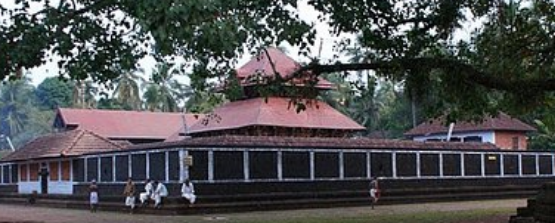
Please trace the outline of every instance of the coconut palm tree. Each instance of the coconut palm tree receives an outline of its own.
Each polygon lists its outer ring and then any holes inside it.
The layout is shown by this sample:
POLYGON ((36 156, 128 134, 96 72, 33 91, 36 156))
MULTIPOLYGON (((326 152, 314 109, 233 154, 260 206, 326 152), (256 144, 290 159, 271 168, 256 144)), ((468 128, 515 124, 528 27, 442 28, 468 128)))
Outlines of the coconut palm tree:
POLYGON ((132 70, 122 71, 122 74, 113 81, 116 83, 116 87, 114 90, 113 96, 118 102, 132 110, 140 110, 142 102, 141 100, 140 89, 141 83, 145 82, 144 78, 140 75, 144 73, 144 69, 138 69, 132 70))
POLYGON ((2 83, 0 91, 0 121, 2 134, 12 136, 23 131, 25 123, 28 118, 29 111, 32 107, 32 104, 35 100, 33 92, 34 88, 30 83, 30 79, 24 76, 21 79, 9 81, 2 83))
POLYGON ((96 85, 92 80, 80 80, 74 81, 73 96, 73 107, 86 109, 91 108, 96 108, 97 103, 96 98, 99 92, 99 88, 96 85))
POLYGON ((322 74, 322 77, 328 81, 334 84, 336 89, 332 90, 325 91, 321 91, 318 98, 331 106, 337 110, 345 114, 349 114, 348 108, 354 97, 353 90, 351 84, 343 77, 338 73, 330 73, 326 74, 322 74))
POLYGON ((219 93, 213 93, 205 91, 197 91, 192 96, 188 98, 187 102, 185 103, 185 107, 187 111, 195 113, 208 113, 212 111, 217 107, 222 104, 229 101, 223 94, 219 93))
POLYGON ((186 85, 182 84, 175 80, 175 76, 181 74, 180 70, 174 67, 173 64, 167 63, 158 63, 152 73, 151 81, 146 83, 146 90, 143 96, 144 100, 144 105, 146 109, 151 111, 174 112, 179 111, 179 104, 192 95, 193 91, 186 85))
POLYGON ((351 105, 349 108, 349 112, 354 120, 366 127, 368 133, 373 131, 377 129, 377 124, 380 118, 380 111, 383 107, 383 103, 377 98, 376 92, 376 88, 377 84, 375 78, 367 74, 366 79, 367 86, 358 88, 355 96, 353 97, 351 105))

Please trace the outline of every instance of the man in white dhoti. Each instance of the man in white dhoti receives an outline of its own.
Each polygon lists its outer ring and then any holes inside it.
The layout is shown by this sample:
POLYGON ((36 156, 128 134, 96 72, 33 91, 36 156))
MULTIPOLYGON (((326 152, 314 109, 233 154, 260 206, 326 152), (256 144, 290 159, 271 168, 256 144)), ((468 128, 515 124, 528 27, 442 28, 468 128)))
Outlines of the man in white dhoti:
POLYGON ((96 211, 98 207, 99 200, 98 195, 98 187, 95 179, 93 179, 89 187, 89 194, 90 212, 96 212, 96 211))
POLYGON ((125 205, 129 207, 130 207, 130 213, 133 213, 133 211, 135 208, 135 186, 131 178, 128 178, 128 180, 124 189, 123 195, 126 196, 125 205))
POLYGON ((142 206, 144 206, 148 204, 150 199, 152 199, 154 196, 153 191, 154 193, 154 187, 151 180, 149 179, 147 179, 145 183, 145 192, 140 193, 140 196, 139 196, 142 206))
POLYGON ((378 180, 378 178, 374 176, 370 183, 370 195, 372 200, 371 207, 373 210, 376 203, 377 203, 380 197, 380 190, 378 180))
POLYGON ((163 199, 168 196, 168 191, 165 185, 161 182, 156 181, 155 184, 157 185, 155 190, 154 193, 155 204, 155 208, 161 208, 161 207, 163 203, 163 199))
POLYGON ((191 205, 195 203, 196 199, 196 197, 193 183, 188 179, 186 179, 182 186, 181 191, 182 197, 188 200, 191 205))

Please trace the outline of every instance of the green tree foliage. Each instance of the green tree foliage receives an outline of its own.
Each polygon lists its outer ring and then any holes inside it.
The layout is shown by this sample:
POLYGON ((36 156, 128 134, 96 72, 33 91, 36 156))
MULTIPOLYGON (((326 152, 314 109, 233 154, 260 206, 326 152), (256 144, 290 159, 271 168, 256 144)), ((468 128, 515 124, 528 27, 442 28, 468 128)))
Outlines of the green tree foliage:
POLYGON ((326 91, 320 92, 319 99, 322 100, 334 108, 345 114, 350 113, 347 111, 352 99, 354 93, 350 82, 347 81, 341 74, 337 73, 330 73, 322 75, 323 78, 328 81, 335 84, 335 89, 326 91))
POLYGON ((189 88, 185 85, 180 84, 175 78, 175 76, 180 74, 180 70, 176 68, 171 64, 167 63, 159 63, 153 71, 151 81, 145 84, 147 85, 146 90, 143 96, 145 101, 145 106, 147 110, 151 111, 174 112, 179 111, 179 102, 184 100, 192 94, 189 88))
POLYGON ((3 135, 13 136, 23 131, 31 109, 35 99, 34 94, 34 87, 29 84, 29 78, 24 78, 16 81, 5 82, 1 85, 0 98, 0 121, 1 131, 3 135))
POLYGON ((146 81, 140 75, 144 73, 144 71, 140 69, 134 70, 122 70, 118 68, 113 68, 121 72, 120 76, 114 79, 116 86, 113 97, 121 104, 133 110, 140 110, 142 102, 141 103, 140 86, 146 81))
POLYGON ((73 100, 73 107, 86 109, 89 108, 95 108, 97 103, 96 98, 99 93, 99 89, 97 85, 93 81, 89 80, 77 80, 79 81, 74 81, 73 86, 72 96, 73 100))
POLYGON ((528 146, 529 149, 534 150, 554 150, 555 148, 555 132, 552 127, 555 126, 553 123, 548 124, 543 122, 540 120, 535 120, 535 123, 538 129, 538 132, 530 137, 530 142, 528 146))
POLYGON ((197 91, 194 95, 189 98, 185 104, 186 112, 206 114, 214 110, 213 109, 224 103, 229 100, 222 94, 203 91, 197 91))
POLYGON ((52 109, 60 107, 64 108, 71 107, 73 103, 73 85, 71 82, 55 77, 51 77, 44 79, 44 81, 38 85, 35 93, 39 104, 43 109, 52 109))
MULTIPOLYGON (((61 59, 58 63, 63 73, 78 79, 90 78, 95 81, 107 81, 118 77, 120 73, 110 67, 117 66, 124 70, 133 70, 144 55, 151 54, 161 60, 169 56, 177 56, 192 64, 194 72, 191 76, 192 88, 201 89, 208 79, 229 74, 238 58, 260 46, 275 45, 285 42, 301 49, 301 53, 308 55, 308 47, 315 44, 315 24, 302 20, 295 9, 301 1, 291 0, 255 1, 216 1, 101 0, 95 1, 81 0, 61 2, 21 0, 12 8, 0 7, 0 13, 8 15, 0 26, 0 75, 6 75, 44 64, 50 55, 58 55, 61 59), (43 5, 40 10, 31 10, 30 3, 43 5)), ((460 99, 452 101, 454 114, 468 107, 465 103, 474 105, 471 113, 480 115, 501 108, 510 108, 509 113, 516 113, 520 110, 505 105, 524 100, 530 105, 537 106, 546 93, 555 90, 551 69, 553 46, 554 2, 545 0, 533 0, 531 6, 523 5, 518 6, 512 23, 504 22, 509 14, 506 1, 446 0, 401 1, 397 0, 366 1, 308 0, 307 4, 321 14, 319 18, 330 26, 330 35, 359 34, 363 51, 371 53, 362 63, 319 65, 317 59, 304 69, 312 69, 315 73, 370 69, 376 70, 378 75, 399 81, 412 78, 413 85, 409 85, 409 92, 420 93, 427 86, 436 84, 448 86, 453 90, 442 96, 460 99), (455 43, 452 37, 466 19, 485 22, 484 28, 477 30, 471 40, 455 43), (499 104, 489 104, 487 98, 490 91, 501 91, 506 102, 499 104), (430 54, 429 50, 441 46, 449 49, 449 54, 430 54), (433 70, 443 71, 434 78, 427 78, 433 70), (495 65, 491 61, 507 61, 495 65)), ((337 42, 338 49, 353 41, 347 38, 337 42)))
POLYGON ((34 87, 29 83, 29 79, 25 76, 21 79, 2 83, 0 86, 0 134, 10 137, 15 147, 18 147, 22 145, 26 142, 38 136, 51 131, 51 127, 54 115, 52 110, 43 110, 39 109, 39 103, 36 97, 37 93, 34 87))
POLYGON ((366 127, 367 134, 379 130, 378 123, 380 116, 379 110, 383 107, 383 103, 377 99, 376 94, 376 87, 377 83, 375 78, 371 77, 370 75, 366 75, 365 82, 366 80, 366 87, 358 87, 354 96, 351 100, 352 102, 350 103, 349 112, 352 118, 360 124, 366 127))
POLYGON ((407 93, 401 87, 397 87, 391 83, 382 81, 379 88, 376 93, 377 101, 381 102, 382 106, 379 112, 379 118, 377 121, 377 129, 378 133, 381 133, 381 136, 387 138, 403 138, 404 133, 414 127, 413 122, 418 124, 424 121, 418 111, 417 106, 413 106, 412 101, 407 93))
MULTIPOLYGON (((537 109, 553 108, 555 84, 555 2, 546 0, 513 1, 463 0, 433 0, 411 1, 392 0, 376 1, 309 0, 304 2, 321 14, 319 18, 331 27, 329 35, 346 37, 336 43, 338 53, 348 49, 354 40, 348 36, 357 36, 359 44, 356 49, 360 59, 343 64, 339 63, 322 64, 316 59, 303 68, 317 74, 350 71, 373 70, 379 78, 403 84, 403 91, 429 118, 447 114, 449 118, 482 118, 486 114, 496 114, 500 109, 516 117, 528 113, 538 113, 537 109), (484 24, 473 32, 469 39, 455 40, 456 31, 469 19, 484 24)), ((1 21, 0 31, 0 79, 20 77, 23 69, 42 65, 55 54, 62 59, 58 63, 62 73, 76 79, 103 82, 113 80, 121 75, 121 70, 135 70, 139 59, 148 54, 154 55, 158 61, 177 56, 192 66, 191 87, 198 91, 205 91, 211 78, 229 76, 238 58, 263 46, 278 45, 283 42, 300 49, 302 54, 309 55, 308 48, 316 43, 316 24, 302 20, 295 9, 301 1, 291 0, 253 1, 192 0, 188 1, 160 0, 78 0, 72 1, 62 0, 57 4, 44 0, 19 0, 14 7, 0 6, 1 21), (42 4, 39 10, 31 9, 30 4, 42 4)), ((374 96, 369 90, 367 97, 374 96)), ((83 107, 87 104, 80 100, 83 107)))
POLYGON ((97 100, 96 107, 97 109, 114 110, 133 110, 129 107, 125 107, 127 106, 121 103, 117 99, 109 97, 108 94, 101 94, 101 96, 98 101, 97 100))
MULTIPOLYGON (((366 72, 358 75, 365 77, 356 81, 348 82, 339 74, 335 73, 323 75, 324 78, 336 85, 336 89, 328 91, 321 92, 319 98, 351 118, 366 128, 366 131, 362 135, 383 138, 403 138, 403 133, 412 128, 412 109, 411 102, 408 95, 403 90, 402 84, 397 86, 391 82, 380 80, 366 72)), ((416 122, 423 121, 419 117, 416 122)), ((418 110, 414 112, 420 113, 418 110)))
POLYGON ((40 110, 36 107, 32 107, 28 114, 28 118, 26 119, 23 131, 13 136, 12 139, 15 147, 19 147, 23 145, 27 142, 37 137, 48 133, 52 133, 53 131, 52 125, 54 121, 54 110, 40 110))

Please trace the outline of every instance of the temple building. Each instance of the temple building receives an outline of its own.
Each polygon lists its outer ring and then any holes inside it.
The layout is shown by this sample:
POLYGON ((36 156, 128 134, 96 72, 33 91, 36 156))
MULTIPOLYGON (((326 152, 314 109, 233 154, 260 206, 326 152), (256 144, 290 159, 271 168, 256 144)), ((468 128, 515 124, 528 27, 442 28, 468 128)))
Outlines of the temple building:
POLYGON ((236 71, 244 95, 239 99, 225 104, 206 115, 173 113, 59 108, 53 125, 58 133, 40 137, 28 143, 15 152, 2 158, 2 162, 17 162, 16 166, 6 165, 10 168, 17 166, 17 170, 10 170, 13 179, 18 181, 18 192, 25 193, 32 192, 72 194, 74 190, 71 186, 75 182, 90 181, 94 179, 100 182, 124 181, 129 175, 137 179, 152 178, 156 179, 179 180, 183 178, 183 173, 165 171, 163 167, 171 162, 177 167, 184 154, 172 153, 160 155, 158 161, 162 165, 152 165, 154 156, 145 154, 143 158, 100 158, 92 163, 90 158, 84 163, 75 160, 81 156, 110 151, 122 152, 127 151, 131 153, 135 145, 186 140, 185 135, 195 138, 233 135, 245 136, 346 137, 364 128, 352 120, 316 98, 318 91, 334 89, 333 84, 321 78, 311 77, 309 73, 300 75, 283 84, 294 93, 284 91, 265 97, 259 94, 256 88, 265 85, 260 77, 271 80, 277 72, 284 78, 289 78, 301 65, 275 48, 268 48, 266 54, 261 54, 236 71), (122 170, 117 164, 123 161, 126 166, 130 160, 134 164, 122 170), (304 109, 300 112, 293 103, 303 103, 304 109), (314 86, 308 86, 307 81, 318 80, 314 86), (137 169, 144 169, 145 174, 136 174, 137 169))
POLYGON ((162 181, 168 186, 170 196, 179 196, 180 183, 187 179, 194 181, 199 203, 248 202, 256 199, 254 209, 269 202, 281 202, 285 205, 307 200, 337 198, 346 201, 368 202, 368 179, 379 176, 385 188, 384 198, 403 198, 415 190, 415 198, 444 197, 469 197, 479 190, 502 194, 505 187, 511 189, 522 186, 523 190, 529 190, 529 186, 552 179, 555 174, 555 154, 544 151, 502 151, 492 143, 474 142, 426 142, 406 140, 382 140, 352 136, 363 127, 317 98, 318 92, 334 89, 333 84, 306 71, 300 74, 301 65, 275 48, 268 48, 236 71, 238 86, 244 94, 205 115, 166 114, 142 112, 59 109, 54 125, 60 132, 38 138, 0 160, 0 193, 27 193, 64 194, 81 196, 86 194, 90 181, 97 180, 101 195, 120 198, 126 180, 130 177, 137 182, 137 188, 143 188, 142 182, 146 179, 162 181))

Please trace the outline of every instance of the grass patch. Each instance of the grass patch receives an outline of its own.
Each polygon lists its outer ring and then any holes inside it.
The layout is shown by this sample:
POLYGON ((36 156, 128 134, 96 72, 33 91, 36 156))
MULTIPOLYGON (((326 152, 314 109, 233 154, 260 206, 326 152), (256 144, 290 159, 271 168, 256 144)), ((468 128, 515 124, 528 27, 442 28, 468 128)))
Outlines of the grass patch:
POLYGON ((276 223, 334 223, 338 222, 345 223, 448 223, 464 221, 480 220, 499 215, 508 215, 515 211, 506 207, 506 209, 491 209, 475 210, 453 211, 434 211, 432 210, 423 212, 396 214, 389 214, 375 215, 371 213, 366 213, 355 216, 346 217, 342 216, 307 216, 287 218, 275 219, 271 216, 268 216, 263 219, 228 219, 224 222, 229 223, 241 222, 244 223, 265 223, 269 222, 276 223))

